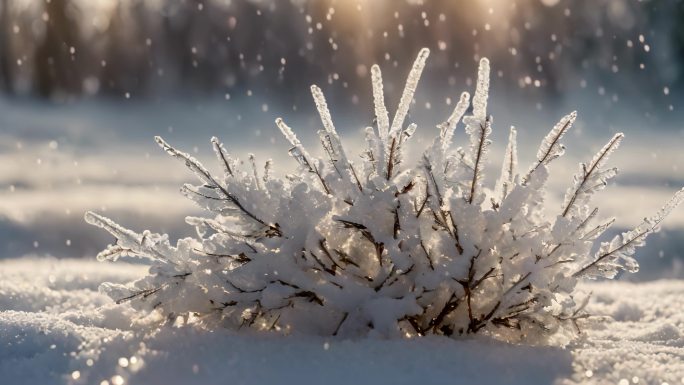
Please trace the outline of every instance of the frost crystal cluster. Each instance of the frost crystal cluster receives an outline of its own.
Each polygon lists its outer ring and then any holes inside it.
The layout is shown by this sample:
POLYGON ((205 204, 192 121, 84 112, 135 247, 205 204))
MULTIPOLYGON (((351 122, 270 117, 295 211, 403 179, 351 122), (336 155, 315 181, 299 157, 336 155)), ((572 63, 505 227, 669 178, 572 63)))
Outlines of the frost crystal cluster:
POLYGON ((374 334, 387 337, 400 336, 485 334, 501 340, 543 343, 568 341, 578 332, 577 320, 585 317, 586 298, 575 298, 574 290, 579 278, 614 277, 619 270, 637 271, 634 251, 684 197, 681 190, 656 215, 591 252, 595 241, 614 221, 599 220, 590 198, 618 173, 605 165, 608 157, 619 145, 624 135, 618 133, 586 164, 581 164, 559 210, 544 215, 543 194, 550 163, 565 152, 561 140, 576 119, 574 112, 562 118, 542 141, 534 163, 527 169, 518 170, 515 128, 511 128, 500 176, 493 191, 484 187, 484 166, 489 151, 492 120, 487 113, 490 62, 481 59, 474 97, 464 92, 448 119, 438 126, 439 134, 410 168, 404 160, 405 148, 416 129, 416 123, 404 123, 429 52, 423 48, 414 63, 392 120, 385 105, 381 71, 377 64, 371 68, 376 126, 365 128, 367 146, 358 161, 353 161, 342 145, 320 88, 310 87, 324 127, 318 133, 325 157, 321 159, 310 154, 282 119, 275 122, 291 145, 290 154, 299 164, 297 172, 282 179, 272 177, 270 160, 261 172, 251 155, 246 165, 230 155, 216 137, 211 143, 224 172, 215 176, 189 154, 177 150, 158 137, 156 142, 170 155, 182 161, 200 179, 200 185, 184 185, 181 192, 213 215, 209 217, 187 217, 187 223, 196 227, 198 237, 182 239, 173 247, 166 235, 128 230, 90 211, 85 220, 112 233, 118 241, 99 254, 99 260, 114 260, 126 254, 147 259, 151 265, 148 276, 127 285, 103 284, 101 288, 118 302, 130 301, 136 309, 160 314, 172 321, 201 323, 210 327, 251 328, 292 333, 351 336, 374 334), (452 137, 461 124, 470 138, 467 146, 453 150, 452 137))

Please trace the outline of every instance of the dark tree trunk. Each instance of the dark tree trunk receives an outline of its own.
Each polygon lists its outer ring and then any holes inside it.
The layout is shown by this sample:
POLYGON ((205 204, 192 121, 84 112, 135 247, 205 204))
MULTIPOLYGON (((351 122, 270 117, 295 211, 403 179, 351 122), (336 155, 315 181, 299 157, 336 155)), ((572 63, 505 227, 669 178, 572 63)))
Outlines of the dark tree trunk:
POLYGON ((12 94, 14 91, 14 86, 12 72, 12 62, 13 56, 11 50, 11 28, 10 5, 10 0, 2 0, 0 3, 1 4, 0 25, 0 86, 5 93, 12 94))
POLYGON ((79 76, 79 71, 75 57, 79 54, 78 27, 70 12, 74 12, 70 0, 51 0, 45 3, 45 10, 49 17, 43 39, 37 45, 34 60, 34 80, 33 84, 35 93, 46 98, 53 96, 57 92, 68 94, 79 94, 81 87, 79 76))

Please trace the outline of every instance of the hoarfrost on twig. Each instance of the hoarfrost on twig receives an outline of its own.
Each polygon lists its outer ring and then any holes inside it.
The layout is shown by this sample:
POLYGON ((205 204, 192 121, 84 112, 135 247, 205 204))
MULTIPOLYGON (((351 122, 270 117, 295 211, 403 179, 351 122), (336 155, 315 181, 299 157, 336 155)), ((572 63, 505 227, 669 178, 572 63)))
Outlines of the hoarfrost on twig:
POLYGON ((182 161, 200 179, 200 185, 185 184, 181 191, 212 214, 207 217, 187 217, 186 222, 196 228, 197 237, 180 239, 174 247, 164 235, 129 230, 98 214, 86 213, 86 221, 111 233, 118 240, 97 256, 100 260, 114 260, 123 255, 144 257, 152 265, 148 275, 128 285, 104 284, 101 289, 118 302, 127 302, 142 312, 156 311, 170 320, 180 316, 210 326, 349 336, 377 333, 384 336, 461 335, 480 333, 505 341, 535 344, 566 343, 578 334, 578 323, 586 316, 586 298, 576 302, 575 283, 582 277, 614 277, 619 270, 637 271, 634 252, 684 198, 683 189, 656 214, 635 228, 601 244, 597 253, 590 253, 596 240, 614 221, 598 218, 598 209, 589 206, 591 196, 617 174, 614 168, 604 168, 609 155, 618 147, 623 134, 616 134, 587 165, 582 164, 566 194, 561 213, 544 214, 543 189, 549 174, 547 165, 565 151, 560 142, 576 118, 574 112, 562 118, 542 141, 534 164, 521 176, 517 166, 517 131, 511 127, 500 174, 493 193, 485 187, 484 172, 493 120, 487 113, 490 62, 481 59, 472 105, 472 114, 463 118, 470 104, 469 93, 463 93, 449 118, 439 126, 434 140, 423 153, 418 164, 405 161, 407 145, 418 125, 404 124, 429 52, 423 49, 413 65, 391 125, 384 100, 381 69, 373 65, 371 73, 377 129, 367 127, 361 167, 354 168, 340 140, 321 89, 315 86, 310 88, 324 128, 318 132, 327 162, 312 156, 281 117, 275 123, 291 146, 289 152, 299 165, 297 173, 281 179, 271 175, 272 163, 268 160, 261 174, 254 156, 249 155, 250 170, 239 170, 240 161, 230 156, 218 138, 210 140, 224 176, 218 179, 193 157, 156 138, 163 150, 182 161), (462 118, 470 142, 466 149, 451 149, 454 132, 462 118))

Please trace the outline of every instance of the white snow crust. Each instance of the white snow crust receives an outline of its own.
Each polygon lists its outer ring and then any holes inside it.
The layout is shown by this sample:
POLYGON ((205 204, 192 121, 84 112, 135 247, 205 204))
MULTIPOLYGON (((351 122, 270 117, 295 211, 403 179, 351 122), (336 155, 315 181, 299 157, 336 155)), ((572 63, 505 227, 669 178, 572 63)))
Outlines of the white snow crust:
POLYGON ((101 282, 127 282, 145 275, 146 266, 119 263, 115 264, 41 258, 23 258, 0 261, 0 383, 9 385, 36 384, 169 384, 436 384, 629 384, 684 384, 684 281, 657 281, 648 283, 600 282, 581 285, 584 291, 593 293, 587 311, 598 316, 583 325, 583 338, 566 348, 516 346, 479 338, 454 340, 438 337, 398 340, 372 338, 346 339, 292 335, 287 337, 250 331, 207 330, 169 325, 160 328, 150 319, 140 320, 128 305, 117 305, 96 290, 101 282))

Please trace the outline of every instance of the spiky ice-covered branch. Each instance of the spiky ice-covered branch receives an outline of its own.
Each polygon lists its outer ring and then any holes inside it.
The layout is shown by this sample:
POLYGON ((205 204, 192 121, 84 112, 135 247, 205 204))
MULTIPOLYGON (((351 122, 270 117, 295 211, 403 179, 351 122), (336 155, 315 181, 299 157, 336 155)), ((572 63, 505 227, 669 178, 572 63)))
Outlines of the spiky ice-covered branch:
POLYGON ((565 146, 560 143, 561 140, 566 133, 572 126, 575 121, 578 113, 574 111, 571 113, 563 117, 544 138, 539 148, 536 161, 531 167, 525 176, 522 180, 524 185, 529 179, 532 173, 542 166, 545 166, 555 159, 563 155, 565 151, 565 146))
POLYGON ((468 92, 463 92, 452 113, 446 121, 439 126, 440 130, 440 137, 443 157, 446 158, 447 153, 451 148, 453 137, 457 124, 462 118, 469 106, 470 102, 470 96, 468 92))
POLYGON ((660 225, 665 218, 678 206, 684 201, 684 188, 676 193, 654 216, 645 219, 639 226, 632 230, 621 234, 613 238, 612 242, 604 242, 599 250, 596 254, 594 261, 583 267, 573 274, 574 277, 587 276, 592 277, 600 274, 609 278, 614 277, 618 269, 625 269, 632 272, 638 271, 638 265, 632 256, 635 252, 636 247, 643 246, 646 238, 649 234, 658 231, 660 225), (623 259, 624 264, 618 262, 623 259))
POLYGON ((497 183, 497 188, 499 192, 499 202, 503 201, 506 197, 514 184, 517 171, 517 164, 518 160, 517 153, 517 132, 515 127, 511 127, 509 133, 509 138, 502 164, 501 174, 498 182, 497 183))
POLYGON ((165 141, 161 137, 157 136, 155 140, 162 149, 170 155, 184 161, 187 167, 202 181, 214 189, 218 190, 223 197, 233 205, 242 213, 259 224, 269 229, 272 234, 280 237, 282 234, 277 225, 268 224, 263 220, 259 218, 239 200, 236 196, 232 194, 224 187, 212 177, 208 170, 196 159, 188 154, 180 151, 171 146, 165 141))
POLYGON ((419 81, 425 66, 427 58, 430 52, 428 48, 423 48, 419 53, 410 71, 389 131, 385 145, 385 152, 387 155, 387 159, 384 172, 387 180, 390 180, 393 176, 394 169, 399 155, 399 147, 402 140, 404 122, 407 115, 419 81))
POLYGON ((321 185, 326 194, 332 193, 329 187, 317 165, 318 161, 310 155, 289 126, 284 122, 282 118, 278 118, 274 121, 283 135, 290 143, 293 146, 289 153, 297 162, 309 172, 316 174, 321 185))
POLYGON ((484 58, 479 61, 477 84, 475 92, 472 100, 473 106, 473 110, 472 115, 468 116, 464 119, 466 133, 470 136, 470 151, 469 158, 472 175, 464 197, 467 202, 472 204, 475 198, 482 181, 484 165, 488 148, 491 142, 488 138, 492 131, 491 126, 491 118, 487 116, 487 104, 489 84, 490 68, 488 59, 484 58))
POLYGON ((399 134, 403 127, 404 122, 421 76, 430 52, 427 48, 420 49, 420 51, 407 78, 406 83, 397 108, 388 136, 390 138, 399 136, 399 134))
POLYGON ((390 127, 389 118, 389 114, 385 105, 382 75, 380 67, 375 63, 371 68, 371 74, 373 94, 374 106, 379 138, 384 142, 386 142, 390 127))
POLYGON ((606 186, 608 181, 617 174, 617 169, 613 168, 604 171, 600 170, 607 161, 609 157, 619 146, 625 135, 619 132, 597 153, 587 167, 583 162, 580 166, 580 172, 573 177, 573 186, 567 191, 563 205, 563 217, 567 216, 577 209, 579 200, 588 199, 590 195, 606 186))

